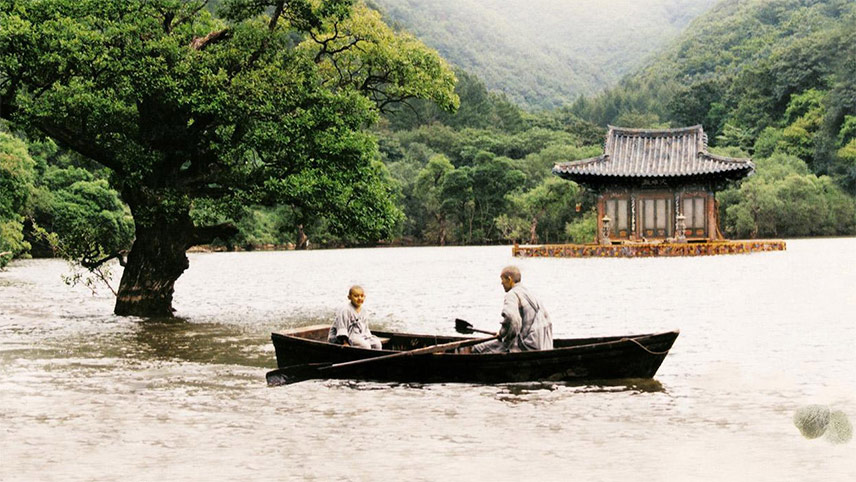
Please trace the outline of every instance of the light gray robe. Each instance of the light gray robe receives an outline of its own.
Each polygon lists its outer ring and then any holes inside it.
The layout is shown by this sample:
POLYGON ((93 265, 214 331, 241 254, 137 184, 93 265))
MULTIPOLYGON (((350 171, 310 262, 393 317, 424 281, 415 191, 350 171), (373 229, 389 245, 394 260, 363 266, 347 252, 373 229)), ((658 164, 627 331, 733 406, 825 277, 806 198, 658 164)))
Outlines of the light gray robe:
POLYGON ((517 339, 518 347, 521 351, 544 350, 553 349, 552 322, 546 309, 524 286, 516 285, 510 291, 514 292, 519 300, 517 312, 509 307, 509 301, 507 296, 503 310, 503 317, 508 310, 510 316, 521 316, 521 327, 517 339))
POLYGON ((365 317, 362 311, 358 313, 350 302, 349 302, 339 310, 328 333, 328 343, 338 343, 338 336, 347 336, 349 344, 356 347, 371 349, 381 349, 382 345, 378 337, 372 335, 365 317))
POLYGON ((484 343, 474 346, 472 350, 475 353, 496 353, 553 349, 552 330, 552 324, 547 311, 535 297, 521 284, 517 284, 506 293, 503 304, 502 315, 503 319, 500 332, 502 336, 499 340, 484 343))

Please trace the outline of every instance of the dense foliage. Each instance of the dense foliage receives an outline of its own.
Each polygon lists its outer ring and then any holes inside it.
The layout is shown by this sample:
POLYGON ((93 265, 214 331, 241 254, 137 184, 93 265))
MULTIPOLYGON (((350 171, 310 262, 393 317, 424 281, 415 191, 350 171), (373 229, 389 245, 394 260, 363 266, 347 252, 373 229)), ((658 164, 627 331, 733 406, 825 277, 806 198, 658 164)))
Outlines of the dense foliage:
POLYGON ((797 157, 776 153, 772 157, 759 159, 757 163, 758 174, 747 179, 740 186, 723 191, 719 197, 724 207, 726 232, 729 236, 743 238, 794 236, 819 236, 853 232, 856 225, 856 203, 839 189, 828 176, 817 176, 809 172, 807 165, 797 157))
POLYGON ((77 262, 84 268, 96 268, 105 259, 130 250, 134 235, 134 222, 128 207, 120 200, 118 192, 111 188, 108 181, 109 171, 99 168, 73 152, 62 150, 53 142, 49 140, 29 144, 36 165, 30 205, 26 210, 29 224, 36 228, 33 232, 26 232, 37 253, 44 255, 49 252, 77 262))
POLYGON ((29 243, 25 242, 23 234, 24 210, 28 203, 30 197, 33 180, 35 176, 34 169, 35 164, 28 152, 26 144, 7 133, 0 131, 0 268, 4 267, 13 257, 27 251, 30 247, 29 243))
POLYGON ((60 149, 53 141, 32 141, 28 143, 8 133, 0 132, 0 201, 0 217, 3 221, 0 230, 0 264, 5 265, 11 256, 29 254, 37 256, 61 256, 85 268, 96 267, 106 258, 130 249, 134 231, 133 220, 127 207, 119 198, 118 193, 109 186, 107 169, 99 168, 75 153, 60 149))
POLYGON ((591 240, 595 234, 593 226, 570 232, 569 225, 582 222, 584 215, 593 208, 593 199, 575 184, 554 177, 550 172, 555 163, 594 156, 600 153, 605 131, 577 118, 565 110, 560 110, 530 114, 511 104, 503 96, 488 93, 485 85, 472 75, 459 71, 456 89, 462 104, 455 114, 441 114, 425 105, 399 111, 388 117, 386 128, 378 130, 381 154, 396 186, 406 219, 398 231, 403 243, 478 244, 505 242, 563 242, 574 239, 591 240), (575 238, 568 232, 580 233, 575 238))

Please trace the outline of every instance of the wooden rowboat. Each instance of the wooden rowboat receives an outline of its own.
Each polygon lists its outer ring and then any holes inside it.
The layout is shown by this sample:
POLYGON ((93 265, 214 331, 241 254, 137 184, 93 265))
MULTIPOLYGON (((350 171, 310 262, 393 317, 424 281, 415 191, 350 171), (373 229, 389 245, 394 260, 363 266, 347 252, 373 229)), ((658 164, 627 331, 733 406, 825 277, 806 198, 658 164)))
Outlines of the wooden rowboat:
MULTIPOLYGON (((367 363, 354 364, 323 372, 323 378, 374 380, 381 381, 430 383, 436 382, 497 383, 544 381, 585 381, 653 377, 668 353, 680 331, 676 330, 663 333, 576 339, 554 339, 554 349, 550 350, 495 354, 465 354, 449 352, 396 357, 367 363)), ((470 339, 466 337, 422 335, 376 331, 372 332, 383 340, 383 350, 372 350, 327 343, 328 325, 314 325, 282 333, 272 333, 279 371, 292 367, 310 364, 335 364, 383 356, 430 346, 470 339)))

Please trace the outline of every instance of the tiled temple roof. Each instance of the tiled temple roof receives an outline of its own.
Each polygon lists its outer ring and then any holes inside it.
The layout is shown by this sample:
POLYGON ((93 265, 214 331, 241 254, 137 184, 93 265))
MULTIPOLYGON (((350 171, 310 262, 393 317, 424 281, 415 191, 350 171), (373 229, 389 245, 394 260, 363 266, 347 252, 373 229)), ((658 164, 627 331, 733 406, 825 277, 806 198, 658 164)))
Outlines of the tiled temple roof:
POLYGON ((597 157, 569 162, 557 163, 553 169, 553 173, 561 177, 577 181, 602 177, 623 178, 653 178, 699 176, 711 176, 738 179, 744 177, 754 171, 754 165, 750 159, 731 158, 709 154, 707 150, 707 137, 700 124, 692 127, 669 129, 633 129, 610 126, 606 138, 603 154, 597 157))

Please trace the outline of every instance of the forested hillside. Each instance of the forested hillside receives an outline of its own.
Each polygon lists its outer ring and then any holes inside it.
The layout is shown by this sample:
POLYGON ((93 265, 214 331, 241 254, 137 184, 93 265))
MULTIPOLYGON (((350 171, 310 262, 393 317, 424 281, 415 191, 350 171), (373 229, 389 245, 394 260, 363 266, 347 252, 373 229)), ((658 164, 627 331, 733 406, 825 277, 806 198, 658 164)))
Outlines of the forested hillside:
POLYGON ((514 103, 527 108, 554 108, 573 101, 579 96, 592 94, 615 83, 625 74, 640 66, 646 57, 666 45, 695 17, 715 4, 717 0, 650 0, 643 2, 631 0, 576 0, 571 2, 559 0, 373 0, 389 20, 410 31, 452 63, 482 79, 489 90, 503 91, 514 103))
POLYGON ((744 182, 740 193, 725 193, 725 221, 733 235, 748 236, 836 234, 853 233, 852 198, 856 191, 856 3, 851 0, 726 0, 692 22, 677 42, 639 72, 624 79, 620 85, 594 98, 578 100, 572 111, 598 125, 613 124, 635 126, 703 124, 712 145, 748 153, 757 159, 777 158, 777 163, 759 162, 758 175, 744 182), (793 225, 794 212, 810 220, 793 225))
POLYGON ((459 110, 453 114, 445 113, 425 102, 416 103, 415 113, 407 109, 388 117, 377 131, 382 159, 387 167, 405 217, 398 234, 399 242, 426 244, 481 244, 513 241, 538 242, 591 241, 594 233, 591 196, 575 184, 557 178, 550 173, 556 162, 593 156, 599 152, 605 130, 577 118, 565 110, 529 113, 509 102, 504 96, 489 92, 480 79, 458 70, 456 92, 461 102, 459 110), (579 211, 569 207, 580 205, 579 211))

